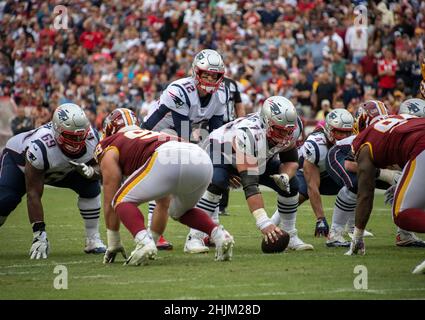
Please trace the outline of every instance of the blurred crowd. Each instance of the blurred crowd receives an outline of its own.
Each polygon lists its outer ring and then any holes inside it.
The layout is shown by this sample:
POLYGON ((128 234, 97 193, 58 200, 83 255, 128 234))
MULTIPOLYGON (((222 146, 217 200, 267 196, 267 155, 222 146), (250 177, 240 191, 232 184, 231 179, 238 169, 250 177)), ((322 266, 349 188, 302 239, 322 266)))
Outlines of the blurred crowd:
POLYGON ((282 95, 292 100, 305 120, 321 120, 331 108, 346 108, 354 113, 359 101, 379 97, 395 114, 402 100, 417 95, 421 76, 420 62, 424 56, 425 20, 425 2, 417 0, 380 1, 318 0, 243 1, 223 0, 216 1, 118 0, 75 0, 69 1, 7 0, 0 3, 0 99, 8 99, 16 108, 16 118, 10 123, 14 134, 49 121, 52 113, 57 106, 65 102, 75 102, 85 109, 93 125, 100 128, 106 114, 116 107, 133 108, 141 118, 147 113, 163 90, 171 81, 190 75, 193 56, 203 48, 215 49, 223 56, 227 69, 227 76, 238 81, 247 112, 257 111, 263 100, 272 95, 282 95), (55 6, 64 5, 67 11, 56 12, 55 6))

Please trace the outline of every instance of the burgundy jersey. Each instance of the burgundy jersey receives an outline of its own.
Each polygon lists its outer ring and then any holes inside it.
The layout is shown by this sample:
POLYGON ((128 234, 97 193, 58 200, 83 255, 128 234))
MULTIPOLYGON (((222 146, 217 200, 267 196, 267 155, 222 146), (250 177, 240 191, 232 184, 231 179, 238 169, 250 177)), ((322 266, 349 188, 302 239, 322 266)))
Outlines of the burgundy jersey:
POLYGON ((419 118, 406 115, 395 115, 379 121, 369 126, 355 138, 352 145, 353 151, 356 156, 363 145, 369 145, 373 162, 376 167, 383 168, 396 164, 403 168, 408 161, 418 155, 421 151, 425 150, 425 118, 419 118))
POLYGON ((137 129, 124 132, 119 132, 104 139, 99 142, 96 148, 95 155, 95 159, 99 162, 107 150, 114 149, 119 153, 119 164, 123 172, 123 175, 128 176, 141 167, 152 155, 159 146, 171 140, 180 141, 182 140, 177 137, 162 133, 150 131, 142 129, 137 129))

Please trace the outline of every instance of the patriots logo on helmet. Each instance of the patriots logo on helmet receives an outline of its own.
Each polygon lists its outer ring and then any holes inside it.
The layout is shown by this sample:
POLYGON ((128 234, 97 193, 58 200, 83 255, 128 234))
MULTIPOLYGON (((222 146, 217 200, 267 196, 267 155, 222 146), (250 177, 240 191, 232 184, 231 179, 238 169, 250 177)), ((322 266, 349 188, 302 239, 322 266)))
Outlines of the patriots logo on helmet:
POLYGON ((415 103, 410 103, 408 106, 408 110, 413 113, 416 113, 420 111, 420 110, 419 106, 415 103))
POLYGON ((69 119, 69 116, 67 114, 65 110, 61 109, 59 109, 58 112, 58 117, 61 121, 65 121, 69 119))
POLYGON ((270 100, 270 110, 274 113, 272 114, 277 115, 281 114, 281 111, 279 107, 275 102, 270 100))

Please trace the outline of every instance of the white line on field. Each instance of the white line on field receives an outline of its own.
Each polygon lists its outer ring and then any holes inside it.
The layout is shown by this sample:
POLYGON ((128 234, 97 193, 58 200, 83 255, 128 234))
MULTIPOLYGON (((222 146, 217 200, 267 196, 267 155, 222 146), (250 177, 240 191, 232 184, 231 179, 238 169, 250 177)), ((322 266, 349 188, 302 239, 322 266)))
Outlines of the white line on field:
POLYGON ((31 263, 29 260, 28 264, 18 264, 12 265, 0 266, 0 269, 13 268, 21 268, 44 267, 49 266, 64 265, 83 264, 92 264, 96 263, 97 264, 99 262, 95 261, 80 260, 78 261, 56 262, 40 263, 31 263))
MULTIPOLYGON (((386 294, 390 293, 399 292, 425 291, 425 287, 423 288, 416 288, 396 289, 360 290, 344 288, 344 289, 329 290, 309 291, 296 291, 292 292, 284 291, 250 292, 243 293, 218 296, 210 296, 209 299, 233 299, 254 297, 263 296, 276 296, 299 295, 304 295, 311 294, 318 295, 325 294, 350 293, 368 294, 366 293, 377 294, 386 294)), ((199 299, 203 299, 203 297, 186 296, 182 297, 180 296, 173 299, 182 299, 186 300, 199 299)), ((217 290, 223 286, 216 286, 217 290)), ((208 286, 209 289, 212 286, 208 286)))

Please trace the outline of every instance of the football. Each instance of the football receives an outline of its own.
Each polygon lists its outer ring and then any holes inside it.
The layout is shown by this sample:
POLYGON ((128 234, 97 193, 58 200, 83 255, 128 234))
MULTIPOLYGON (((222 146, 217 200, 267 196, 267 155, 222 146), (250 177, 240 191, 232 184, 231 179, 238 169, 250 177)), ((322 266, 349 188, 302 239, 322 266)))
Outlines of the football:
POLYGON ((287 248, 290 238, 289 234, 282 230, 283 234, 284 235, 280 235, 278 240, 272 243, 270 241, 267 243, 265 242, 264 237, 263 237, 261 245, 261 249, 263 253, 278 253, 282 252, 287 248))

